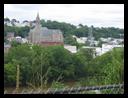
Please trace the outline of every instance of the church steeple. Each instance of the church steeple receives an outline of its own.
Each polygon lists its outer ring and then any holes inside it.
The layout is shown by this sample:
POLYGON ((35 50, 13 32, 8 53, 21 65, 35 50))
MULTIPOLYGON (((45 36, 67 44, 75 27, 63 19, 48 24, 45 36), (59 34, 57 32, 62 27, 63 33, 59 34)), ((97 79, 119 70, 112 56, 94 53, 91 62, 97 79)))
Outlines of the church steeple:
POLYGON ((39 13, 37 13, 36 22, 37 25, 41 24, 40 23, 39 13))

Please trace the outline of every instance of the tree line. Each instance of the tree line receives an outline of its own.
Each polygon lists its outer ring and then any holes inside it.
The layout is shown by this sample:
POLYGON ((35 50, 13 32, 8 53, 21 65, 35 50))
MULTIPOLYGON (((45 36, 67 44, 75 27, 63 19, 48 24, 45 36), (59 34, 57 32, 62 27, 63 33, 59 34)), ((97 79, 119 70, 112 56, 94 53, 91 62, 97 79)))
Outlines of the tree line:
MULTIPOLYGON (((54 21, 48 20, 46 21, 42 19, 41 21, 41 25, 44 27, 46 27, 50 29, 60 29, 62 32, 64 36, 64 38, 69 36, 70 35, 76 35, 78 37, 86 37, 88 36, 90 27, 89 27, 86 25, 79 24, 79 26, 76 26, 72 24, 63 22, 54 21)), ((118 38, 122 38, 124 37, 119 35, 124 33, 124 29, 117 28, 113 27, 100 27, 102 28, 97 27, 93 27, 93 35, 97 41, 100 37, 106 37, 104 38, 111 37, 118 38)), ((16 34, 14 35, 19 35, 23 37, 26 37, 27 36, 30 29, 34 27, 27 27, 29 26, 24 27, 8 26, 5 24, 4 27, 4 34, 6 37, 8 31, 9 32, 13 32, 16 34)))
POLYGON ((82 86, 94 85, 109 84, 122 83, 124 79, 124 52, 123 48, 116 48, 109 52, 95 58, 93 58, 93 50, 89 49, 81 49, 76 53, 72 54, 62 46, 55 46, 43 47, 38 45, 22 44, 21 45, 17 45, 11 48, 8 53, 5 53, 4 58, 4 85, 7 86, 15 86, 16 82, 16 69, 17 63, 20 67, 20 85, 23 86, 30 84, 34 85, 35 86, 39 86, 43 83, 44 84, 53 82, 58 80, 62 82, 69 81, 78 81, 80 82, 82 86))

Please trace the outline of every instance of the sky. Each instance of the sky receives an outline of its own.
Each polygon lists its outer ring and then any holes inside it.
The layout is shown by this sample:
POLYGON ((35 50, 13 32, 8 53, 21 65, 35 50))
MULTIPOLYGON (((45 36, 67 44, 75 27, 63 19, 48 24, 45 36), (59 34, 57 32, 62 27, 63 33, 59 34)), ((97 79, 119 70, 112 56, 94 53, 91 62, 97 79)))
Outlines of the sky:
POLYGON ((25 20, 32 21, 36 19, 37 13, 39 13, 40 19, 56 21, 60 22, 64 22, 72 24, 77 26, 77 25, 81 24, 89 26, 93 25, 95 27, 113 27, 124 28, 124 4, 4 4, 4 18, 8 17, 10 19, 15 19, 20 21, 21 22, 25 20))

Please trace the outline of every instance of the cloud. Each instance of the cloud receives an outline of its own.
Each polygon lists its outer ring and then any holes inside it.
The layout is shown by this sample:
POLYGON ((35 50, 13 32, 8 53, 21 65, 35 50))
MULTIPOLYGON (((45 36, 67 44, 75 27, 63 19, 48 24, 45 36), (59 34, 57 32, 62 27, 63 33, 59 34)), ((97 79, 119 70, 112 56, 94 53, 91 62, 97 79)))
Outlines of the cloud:
POLYGON ((26 20, 35 20, 37 12, 39 12, 41 20, 42 19, 49 20, 53 20, 66 22, 77 25, 81 23, 85 25, 88 25, 101 26, 99 27, 104 26, 110 27, 111 26, 123 28, 124 26, 124 4, 5 4, 4 7, 4 16, 7 17, 12 18, 10 19, 15 18, 21 21, 26 20))

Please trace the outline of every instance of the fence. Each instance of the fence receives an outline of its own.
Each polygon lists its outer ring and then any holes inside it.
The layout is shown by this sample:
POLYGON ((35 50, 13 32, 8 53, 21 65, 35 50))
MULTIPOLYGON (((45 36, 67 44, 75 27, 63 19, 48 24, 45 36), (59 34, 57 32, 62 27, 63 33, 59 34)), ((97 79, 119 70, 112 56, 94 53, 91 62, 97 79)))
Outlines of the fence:
MULTIPOLYGON (((38 90, 28 90, 30 91, 24 90, 20 92, 17 93, 20 94, 123 94, 124 92, 124 84, 117 84, 119 85, 115 84, 117 85, 110 85, 98 86, 84 87, 79 87, 75 88, 75 87, 70 88, 56 89, 58 88, 52 89, 54 88, 49 88, 49 89, 44 91, 40 89, 38 90)), ((8 94, 7 90, 6 92, 5 90, 4 94, 8 94)), ((14 94, 17 92, 12 92, 12 94, 14 94)))

